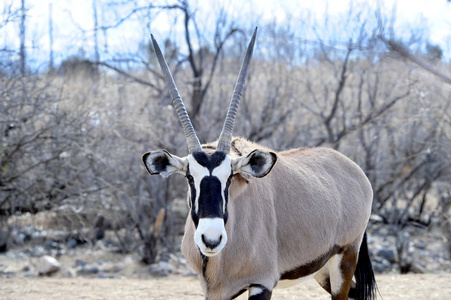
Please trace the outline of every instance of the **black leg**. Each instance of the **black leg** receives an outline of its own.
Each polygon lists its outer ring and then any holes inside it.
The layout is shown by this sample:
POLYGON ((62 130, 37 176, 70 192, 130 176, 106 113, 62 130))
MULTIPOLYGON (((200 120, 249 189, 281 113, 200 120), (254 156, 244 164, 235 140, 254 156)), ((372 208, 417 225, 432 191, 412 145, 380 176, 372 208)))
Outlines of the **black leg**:
POLYGON ((272 291, 268 290, 268 289, 261 285, 251 285, 249 289, 249 300, 267 300, 271 299, 272 291))

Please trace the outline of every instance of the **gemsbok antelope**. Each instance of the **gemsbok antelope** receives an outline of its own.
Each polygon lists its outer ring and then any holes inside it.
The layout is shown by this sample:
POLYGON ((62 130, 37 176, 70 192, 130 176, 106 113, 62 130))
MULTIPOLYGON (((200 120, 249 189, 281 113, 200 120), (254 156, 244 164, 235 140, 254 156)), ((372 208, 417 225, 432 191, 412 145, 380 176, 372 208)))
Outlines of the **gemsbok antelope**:
POLYGON ((274 287, 289 285, 313 277, 330 294, 332 299, 373 299, 375 295, 375 280, 369 257, 365 231, 371 212, 373 193, 369 181, 357 164, 338 152, 327 148, 298 149, 276 152, 241 138, 232 137, 234 122, 241 97, 255 42, 257 29, 255 29, 238 77, 224 125, 218 141, 204 145, 200 144, 168 67, 159 47, 152 35, 152 42, 174 106, 181 122, 187 141, 189 153, 186 157, 175 156, 163 149, 146 153, 141 157, 148 172, 166 177, 174 173, 185 174, 189 188, 187 199, 189 208, 182 245, 182 251, 194 270, 198 273, 206 299, 218 300, 233 299, 248 290, 249 299, 270 299, 274 287))

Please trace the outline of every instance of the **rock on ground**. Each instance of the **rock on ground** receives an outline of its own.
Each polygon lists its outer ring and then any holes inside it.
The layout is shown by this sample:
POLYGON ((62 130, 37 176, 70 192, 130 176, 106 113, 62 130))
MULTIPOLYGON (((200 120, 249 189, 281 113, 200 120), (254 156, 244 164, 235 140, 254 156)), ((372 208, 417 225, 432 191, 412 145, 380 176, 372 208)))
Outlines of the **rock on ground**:
POLYGON ((54 257, 48 256, 42 256, 39 261, 37 266, 37 270, 40 276, 41 275, 50 275, 56 272, 60 269, 60 264, 54 257))

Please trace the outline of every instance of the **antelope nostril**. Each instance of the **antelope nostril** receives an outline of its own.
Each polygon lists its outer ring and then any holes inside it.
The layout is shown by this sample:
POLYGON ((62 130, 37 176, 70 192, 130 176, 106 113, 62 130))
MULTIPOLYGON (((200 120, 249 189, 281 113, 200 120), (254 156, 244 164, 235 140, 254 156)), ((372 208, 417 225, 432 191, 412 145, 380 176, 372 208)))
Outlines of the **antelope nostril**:
POLYGON ((222 239, 222 235, 216 240, 211 240, 207 238, 202 234, 201 238, 206 247, 207 247, 213 250, 215 248, 221 243, 222 239))

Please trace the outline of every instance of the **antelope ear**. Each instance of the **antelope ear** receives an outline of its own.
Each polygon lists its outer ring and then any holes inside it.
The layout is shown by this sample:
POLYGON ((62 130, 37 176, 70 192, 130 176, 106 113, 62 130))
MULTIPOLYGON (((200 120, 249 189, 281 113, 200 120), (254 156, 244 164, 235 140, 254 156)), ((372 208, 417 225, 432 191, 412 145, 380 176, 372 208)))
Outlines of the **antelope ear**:
POLYGON ((232 159, 232 166, 234 173, 243 173, 251 175, 258 178, 261 178, 269 174, 277 160, 277 155, 272 152, 268 152, 260 150, 255 150, 245 156, 242 156, 238 158, 232 159))
POLYGON ((147 170, 151 175, 155 175, 159 174, 166 177, 174 173, 178 173, 185 174, 187 170, 188 162, 186 157, 182 158, 171 154, 165 150, 156 150, 158 151, 148 152, 142 156, 142 160, 147 170))

